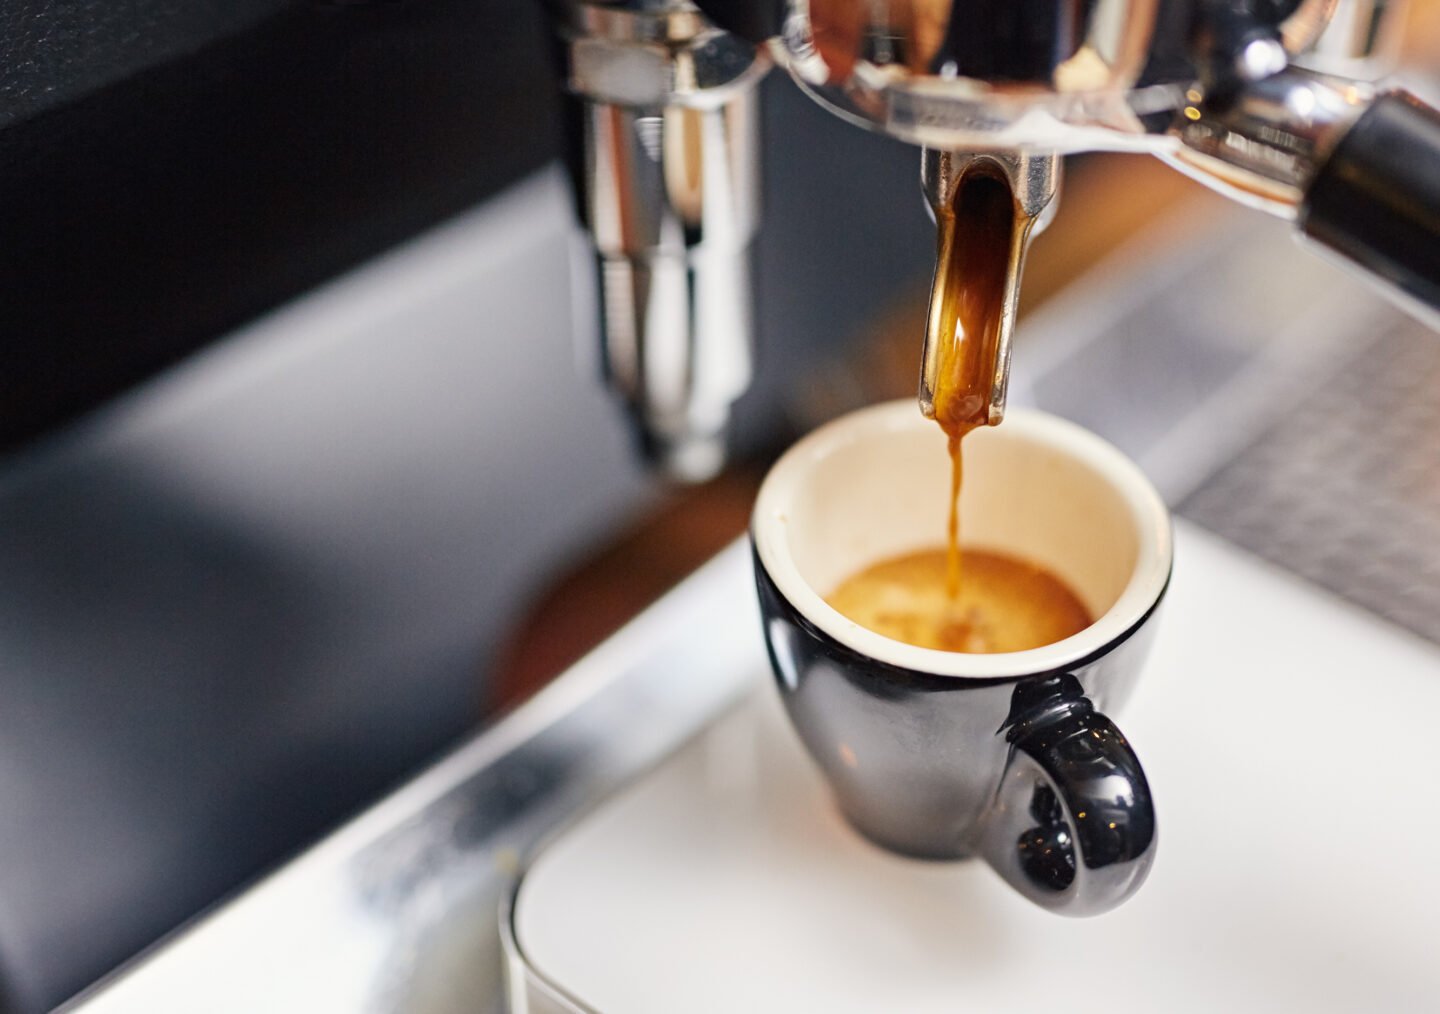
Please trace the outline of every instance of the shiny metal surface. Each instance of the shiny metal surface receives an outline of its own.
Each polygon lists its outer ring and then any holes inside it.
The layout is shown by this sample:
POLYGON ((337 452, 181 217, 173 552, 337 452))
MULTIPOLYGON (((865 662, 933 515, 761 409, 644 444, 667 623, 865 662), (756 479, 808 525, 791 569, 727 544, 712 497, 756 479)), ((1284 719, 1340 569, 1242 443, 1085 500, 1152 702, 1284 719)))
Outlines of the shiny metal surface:
POLYGON ((1237 55, 1251 42, 1264 37, 1293 55, 1317 38, 1334 6, 1334 0, 1303 0, 1287 6, 1235 5, 1229 10, 1183 0, 1089 0, 1080 4, 1058 1, 1017 7, 988 0, 890 0, 878 3, 842 0, 790 1, 776 48, 801 85, 834 111, 920 145, 957 149, 1019 147, 1064 151, 1131 147, 1125 135, 1146 133, 1141 117, 1183 104, 1184 87, 1203 76, 1207 48, 1233 45, 1237 55), (1231 18, 1242 22, 1228 39, 1231 18))
POLYGON ((528 852, 558 826, 661 759, 752 685, 765 664, 753 602, 742 593, 749 581, 749 557, 739 543, 723 553, 528 703, 243 895, 199 919, 62 1009, 89 1014, 317 1010, 472 1014, 504 1010, 496 911, 528 852))
POLYGON ((749 250, 759 219, 758 113, 751 90, 769 66, 762 52, 713 27, 687 3, 629 9, 577 2, 563 26, 569 65, 569 86, 581 108, 583 161, 580 177, 584 216, 596 250, 600 286, 603 373, 632 415, 643 454, 669 476, 690 482, 709 478, 723 465, 730 404, 747 388, 751 373, 752 319, 749 250))
POLYGON ((1297 217, 1313 180, 1337 144, 1374 99, 1375 89, 1361 83, 1319 76, 1301 70, 1288 70, 1255 80, 1231 102, 1217 108, 1206 104, 1200 91, 1194 92, 1197 101, 1184 107, 1171 130, 1182 146, 1161 155, 1168 164, 1240 203, 1287 218, 1297 217))
POLYGON ((971 0, 864 3, 828 0, 814 4, 789 3, 780 48, 795 78, 821 102, 840 114, 918 144, 957 149, 1032 144, 1080 149, 1091 146, 1083 129, 1095 125, 1139 131, 1126 97, 1145 66, 1155 27, 1156 0, 1101 0, 1080 5, 1044 4, 1009 13, 993 4, 971 0))
MULTIPOLYGON (((1010 261, 1000 318, 995 371, 990 387, 989 425, 998 424, 1004 417, 1009 381, 1011 351, 1024 261, 1031 240, 1048 226, 1057 210, 1062 166, 1058 154, 1029 154, 1013 151, 962 153, 927 149, 922 156, 922 187, 933 216, 938 219, 954 208, 956 193, 967 173, 975 171, 997 174, 1004 178, 1013 197, 1017 221, 1010 250, 1010 261)), ((933 419, 942 348, 955 337, 941 333, 945 284, 944 273, 951 269, 941 250, 932 283, 923 351, 919 398, 922 413, 933 419)), ((963 233, 956 241, 967 242, 963 233)))
MULTIPOLYGON (((1226 197, 1285 218, 1301 218, 1306 195, 1334 147, 1375 98, 1375 90, 1354 81, 1289 69, 1290 61, 1303 55, 1314 65, 1358 72, 1393 40, 1397 6, 1374 0, 1302 0, 1289 4, 1209 4, 1170 0, 1095 0, 1082 4, 1026 5, 1023 11, 984 0, 898 0, 876 3, 847 0, 791 1, 774 49, 798 81, 818 100, 846 118, 934 150, 968 153, 943 156, 958 165, 1008 150, 1016 157, 1104 149, 1150 152, 1226 197)), ((992 422, 1003 415, 1009 344, 1024 252, 1022 240, 1007 284, 992 422)), ((934 294, 922 368, 921 409, 932 415, 938 336, 934 294)), ((923 175, 932 209, 947 198, 933 154, 926 152, 923 175)))
POLYGON ((1374 80, 1390 72, 1396 63, 1401 39, 1401 30, 1410 0, 1338 0, 1325 28, 1300 56, 1299 62, 1307 68, 1360 80, 1374 80))

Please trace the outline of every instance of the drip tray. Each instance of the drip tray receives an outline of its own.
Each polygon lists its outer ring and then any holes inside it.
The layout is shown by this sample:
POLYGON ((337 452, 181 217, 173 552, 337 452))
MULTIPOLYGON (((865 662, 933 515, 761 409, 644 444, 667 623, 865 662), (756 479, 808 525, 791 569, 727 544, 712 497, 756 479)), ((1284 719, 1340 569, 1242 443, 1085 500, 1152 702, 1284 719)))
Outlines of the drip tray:
POLYGON ((1401 321, 1292 403, 1283 417, 1180 502, 1180 513, 1248 549, 1432 641, 1440 643, 1440 398, 1440 337, 1410 321, 1401 321))
POLYGON ((1207 210, 1208 223, 1158 229, 1115 263, 1103 267, 1025 325, 1028 342, 1015 352, 1024 397, 1097 431, 1135 458, 1160 488, 1176 513, 1432 641, 1440 642, 1440 399, 1440 337, 1383 300, 1356 278, 1323 260, 1299 255, 1288 226, 1224 207, 1207 210), (1165 243, 1176 231, 1195 239, 1179 249, 1165 243))

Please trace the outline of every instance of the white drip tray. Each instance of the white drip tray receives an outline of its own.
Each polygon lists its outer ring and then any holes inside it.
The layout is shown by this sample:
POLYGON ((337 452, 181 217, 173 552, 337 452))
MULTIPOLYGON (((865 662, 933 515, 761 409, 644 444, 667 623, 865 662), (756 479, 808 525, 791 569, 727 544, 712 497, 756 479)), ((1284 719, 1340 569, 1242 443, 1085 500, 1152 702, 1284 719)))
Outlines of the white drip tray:
POLYGON ((512 912, 514 1009, 520 1013, 577 1009, 616 1013, 1029 1011, 1416 1010, 1440 1007, 1440 823, 1434 757, 1440 711, 1440 651, 1183 522, 1178 525, 1176 571, 1152 658, 1135 700, 1119 720, 1143 760, 1158 802, 1161 840, 1153 875, 1134 900, 1116 912, 1090 920, 1069 920, 1034 909, 980 863, 930 864, 894 858, 861 841, 845 827, 787 725, 757 658, 752 695, 670 759, 551 841, 522 878, 512 912))

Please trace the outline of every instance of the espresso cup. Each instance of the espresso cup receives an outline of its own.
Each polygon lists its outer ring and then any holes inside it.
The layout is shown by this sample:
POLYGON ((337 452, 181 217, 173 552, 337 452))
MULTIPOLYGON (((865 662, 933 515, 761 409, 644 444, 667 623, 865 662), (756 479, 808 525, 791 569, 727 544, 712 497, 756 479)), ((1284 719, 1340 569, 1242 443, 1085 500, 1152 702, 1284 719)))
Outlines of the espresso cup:
POLYGON ((980 856, 1020 892, 1046 909, 1083 916, 1113 908, 1139 888, 1153 862, 1158 832, 1150 790, 1136 752, 1104 712, 1122 705, 1137 682, 1172 566, 1171 526, 1164 502, 1139 469, 1113 446, 1070 422, 1036 411, 1012 410, 1000 426, 976 430, 965 439, 961 528, 964 547, 1001 552, 1039 565, 1069 585, 1096 620, 1077 634, 1037 649, 997 654, 963 654, 918 647, 871 632, 830 607, 824 598, 849 576, 882 559, 945 545, 950 474, 945 436, 910 400, 863 409, 832 422, 799 441, 770 469, 757 498, 750 532, 768 652, 788 714, 851 825, 872 842, 906 856, 942 860, 980 856))

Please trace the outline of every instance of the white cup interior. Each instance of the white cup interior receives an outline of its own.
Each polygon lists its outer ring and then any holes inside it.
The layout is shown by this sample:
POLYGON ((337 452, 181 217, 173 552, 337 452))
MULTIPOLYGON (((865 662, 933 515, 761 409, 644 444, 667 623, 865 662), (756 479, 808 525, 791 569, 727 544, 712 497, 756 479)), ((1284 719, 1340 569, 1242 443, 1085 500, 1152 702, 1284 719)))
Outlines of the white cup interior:
POLYGON ((1060 667, 1095 650, 1140 620, 1163 592, 1171 564, 1170 524, 1164 503, 1140 470, 1114 447, 1072 423, 1036 411, 1012 410, 1001 425, 977 430, 965 438, 961 526, 963 546, 1002 552, 1039 564, 1066 582, 1097 619, 1088 629, 1062 641, 1029 651, 990 655, 966 655, 921 648, 891 640, 857 625, 828 606, 823 599, 850 575, 883 558, 945 545, 951 467, 944 437, 935 423, 922 417, 912 399, 854 412, 815 431, 791 448, 770 471, 757 498, 752 527, 759 557, 780 590, 810 621, 842 643, 868 656, 918 671, 982 678, 1014 676, 1060 667))

